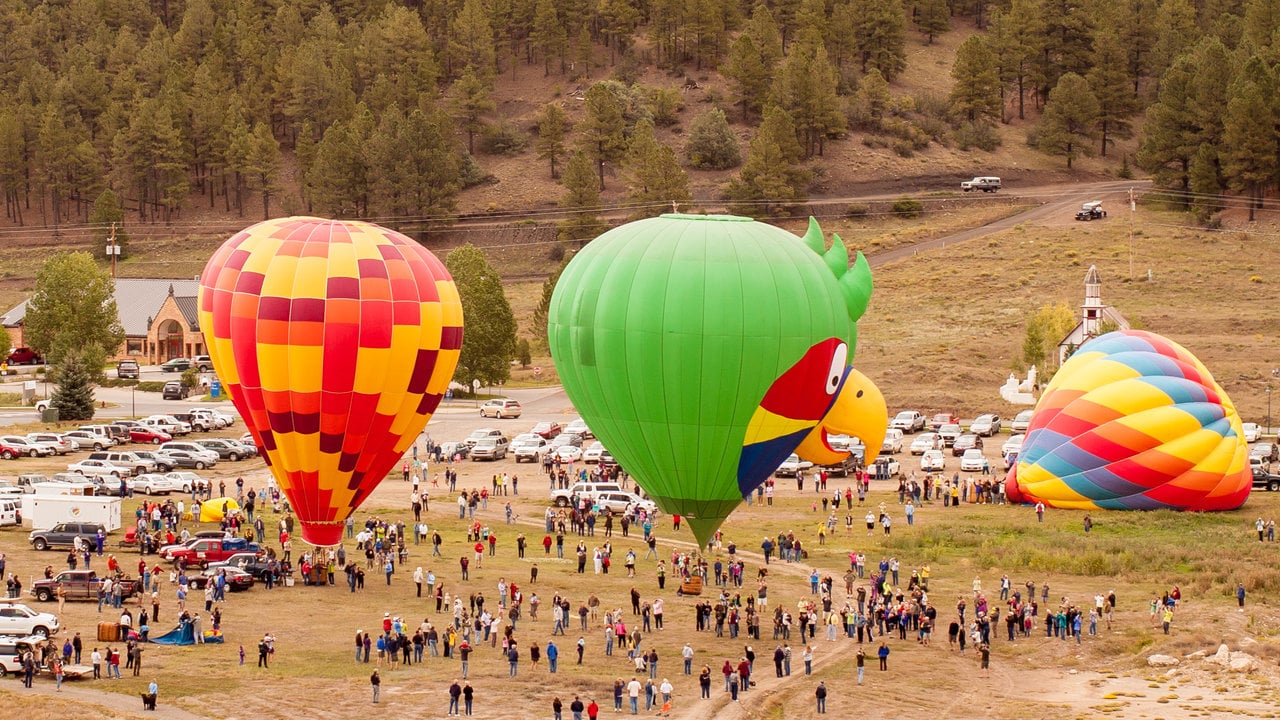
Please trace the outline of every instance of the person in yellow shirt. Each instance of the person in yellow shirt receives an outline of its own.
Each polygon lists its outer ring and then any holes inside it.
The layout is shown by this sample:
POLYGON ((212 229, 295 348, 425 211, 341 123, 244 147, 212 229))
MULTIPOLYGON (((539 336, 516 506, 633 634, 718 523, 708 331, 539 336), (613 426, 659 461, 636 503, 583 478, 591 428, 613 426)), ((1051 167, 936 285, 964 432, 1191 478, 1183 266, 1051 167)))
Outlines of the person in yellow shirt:
POLYGON ((1168 635, 1169 633, 1170 627, 1174 614, 1173 608, 1170 606, 1166 606, 1163 615, 1163 626, 1164 634, 1168 635))
POLYGON ((818 535, 819 545, 824 545, 826 536, 826 523, 819 523, 818 530, 818 535))

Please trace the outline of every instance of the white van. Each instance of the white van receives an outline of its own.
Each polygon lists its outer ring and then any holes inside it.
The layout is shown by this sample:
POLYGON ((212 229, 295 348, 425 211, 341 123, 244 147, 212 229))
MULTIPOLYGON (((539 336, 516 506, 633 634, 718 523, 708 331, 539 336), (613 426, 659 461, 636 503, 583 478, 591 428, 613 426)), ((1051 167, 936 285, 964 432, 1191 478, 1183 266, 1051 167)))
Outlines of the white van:
POLYGON ((903 441, 903 430, 896 428, 887 428, 881 450, 881 454, 895 454, 902 451, 903 441))
POLYGON ((22 521, 21 510, 21 502, 18 497, 10 494, 0 495, 0 526, 21 525, 22 521))

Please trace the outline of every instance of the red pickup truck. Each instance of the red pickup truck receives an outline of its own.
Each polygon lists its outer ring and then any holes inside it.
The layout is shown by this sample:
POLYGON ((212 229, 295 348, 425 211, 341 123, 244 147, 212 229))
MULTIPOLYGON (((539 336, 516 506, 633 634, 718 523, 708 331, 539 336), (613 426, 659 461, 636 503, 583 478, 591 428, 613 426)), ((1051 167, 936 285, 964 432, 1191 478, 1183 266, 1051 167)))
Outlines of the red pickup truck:
MULTIPOLYGON (((50 579, 39 579, 32 584, 31 593, 40 601, 47 602, 57 598, 57 585, 61 582, 67 600, 81 600, 96 601, 104 580, 91 570, 65 570, 50 579)), ((123 577, 112 581, 124 583, 123 597, 129 598, 142 592, 142 580, 123 577)))
POLYGON ((219 539, 200 539, 185 547, 177 547, 166 552, 164 558, 177 562, 181 558, 188 565, 197 565, 201 567, 206 567, 211 563, 220 562, 237 553, 261 551, 258 544, 249 542, 242 538, 232 538, 219 539))

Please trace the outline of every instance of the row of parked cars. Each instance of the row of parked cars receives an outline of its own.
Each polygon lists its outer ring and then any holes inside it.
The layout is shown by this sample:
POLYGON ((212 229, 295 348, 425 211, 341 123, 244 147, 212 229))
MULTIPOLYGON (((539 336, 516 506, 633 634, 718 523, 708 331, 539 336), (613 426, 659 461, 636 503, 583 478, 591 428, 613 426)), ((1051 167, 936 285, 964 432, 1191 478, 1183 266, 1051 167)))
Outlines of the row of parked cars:
POLYGON ((509 439, 503 431, 493 428, 479 428, 462 441, 445 443, 442 448, 445 454, 451 456, 468 457, 474 461, 503 459, 512 454, 517 463, 527 461, 538 463, 548 456, 558 458, 562 462, 612 463, 613 459, 599 442, 583 447, 592 434, 583 419, 579 418, 565 426, 552 422, 539 422, 528 432, 509 439))

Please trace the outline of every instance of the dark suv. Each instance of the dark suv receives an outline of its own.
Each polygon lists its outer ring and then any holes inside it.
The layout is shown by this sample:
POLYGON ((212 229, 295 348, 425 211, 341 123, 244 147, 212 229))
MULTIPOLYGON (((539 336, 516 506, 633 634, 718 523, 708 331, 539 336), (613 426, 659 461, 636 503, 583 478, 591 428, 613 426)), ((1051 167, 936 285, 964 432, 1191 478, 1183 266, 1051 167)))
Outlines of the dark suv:
POLYGON ((186 399, 189 395, 189 389, 179 381, 169 381, 164 384, 162 395, 164 400, 176 399, 186 399))
POLYGON ((69 522, 58 524, 48 530, 40 530, 32 531, 29 535, 29 541, 36 550, 41 550, 60 548, 71 548, 74 544, 74 538, 78 536, 84 539, 90 543, 94 542, 99 530, 106 532, 105 527, 96 523, 79 523, 69 522))

